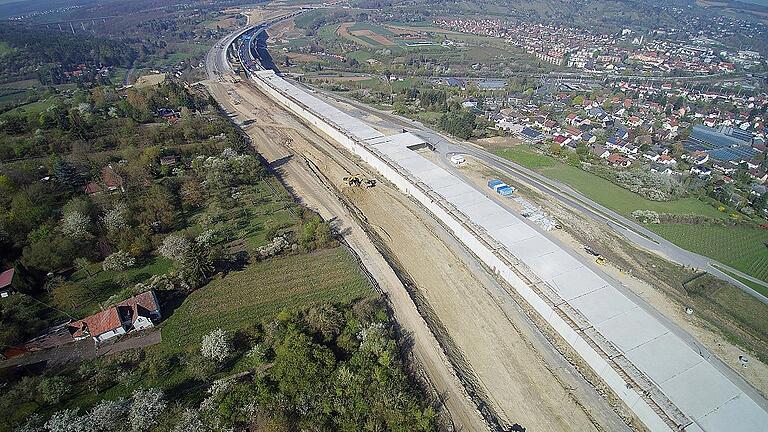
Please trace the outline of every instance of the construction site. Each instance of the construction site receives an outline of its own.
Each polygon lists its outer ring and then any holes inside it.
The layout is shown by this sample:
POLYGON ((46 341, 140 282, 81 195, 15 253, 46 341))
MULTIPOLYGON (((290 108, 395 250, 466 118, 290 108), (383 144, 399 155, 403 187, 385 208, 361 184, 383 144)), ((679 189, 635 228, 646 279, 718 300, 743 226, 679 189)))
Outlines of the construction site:
MULTIPOLYGON (((498 204, 481 179, 458 176, 443 167, 429 155, 430 144, 414 134, 364 118, 353 117, 260 65, 257 52, 249 47, 256 34, 238 40, 245 30, 227 37, 207 58, 217 64, 205 83, 212 95, 246 131, 256 149, 299 200, 322 215, 354 250, 389 302, 402 333, 410 338, 413 362, 444 406, 444 415, 456 430, 591 430, 600 431, 661 430, 716 431, 724 430, 761 431, 768 422, 765 400, 753 389, 695 351, 687 340, 691 337, 642 300, 618 287, 613 277, 599 269, 601 256, 577 254, 558 237, 555 218, 524 198, 514 198, 519 213, 498 204), (239 76, 224 63, 238 61, 245 74, 239 76)), ((286 16, 284 12, 260 17, 268 22, 286 16)))

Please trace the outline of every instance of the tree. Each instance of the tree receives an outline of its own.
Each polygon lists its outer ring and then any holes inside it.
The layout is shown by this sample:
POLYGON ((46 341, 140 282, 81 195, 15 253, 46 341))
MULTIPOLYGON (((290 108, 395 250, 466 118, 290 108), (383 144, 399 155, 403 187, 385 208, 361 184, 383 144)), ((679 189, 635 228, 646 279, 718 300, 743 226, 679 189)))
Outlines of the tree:
POLYGON ((174 428, 172 432, 205 432, 210 430, 203 421, 198 411, 194 409, 186 409, 182 414, 179 421, 174 428))
POLYGON ((178 263, 184 263, 188 258, 192 251, 192 244, 186 237, 175 234, 171 234, 166 236, 162 244, 158 250, 158 253, 162 256, 178 263))
POLYGON ((183 183, 180 188, 180 193, 182 205, 183 207, 188 209, 201 207, 205 202, 204 188, 201 185, 199 181, 188 180, 183 183))
POLYGON ((89 217, 79 211, 73 210, 64 214, 61 228, 63 233, 74 240, 79 241, 91 239, 94 236, 90 233, 91 225, 91 221, 89 217))
POLYGON ((132 402, 129 411, 129 421, 132 432, 144 432, 148 430, 157 423, 158 418, 167 407, 167 403, 164 398, 163 392, 158 389, 151 389, 143 390, 139 389, 134 391, 132 397, 132 402))
POLYGON ((335 358, 333 354, 328 348, 314 343, 310 337, 297 331, 291 331, 285 338, 276 345, 273 366, 270 371, 277 381, 280 391, 293 402, 300 400, 310 403, 313 399, 315 403, 321 403, 317 398, 322 392, 326 382, 335 364, 335 358))
POLYGON ((338 335, 344 322, 344 319, 341 313, 331 305, 327 304, 323 304, 314 307, 309 310, 305 316, 305 320, 309 328, 321 334, 325 341, 331 341, 338 335))
POLYGON ((121 272, 135 265, 135 258, 131 256, 128 252, 123 251, 119 251, 110 255, 103 261, 102 266, 104 271, 110 271, 121 272))
POLYGON ((55 377, 46 378, 41 381, 38 387, 38 391, 42 399, 47 403, 53 405, 59 403, 63 397, 67 395, 71 391, 72 387, 66 380, 58 376, 53 376, 55 377))
POLYGON ((206 358, 221 362, 222 362, 232 354, 232 349, 228 334, 223 330, 219 328, 211 332, 203 337, 200 352, 206 358))
POLYGON ((471 112, 461 109, 454 109, 449 111, 440 118, 439 125, 445 131, 462 139, 467 139, 471 137, 476 125, 476 116, 471 112))
POLYGON ((79 271, 85 272, 89 279, 92 275, 90 271, 90 266, 93 264, 90 260, 84 257, 79 257, 74 259, 73 263, 76 269, 79 271))
POLYGON ((126 205, 122 203, 117 203, 114 208, 108 211, 102 216, 101 221, 108 233, 113 234, 118 232, 128 227, 127 218, 127 209, 126 205))
POLYGON ((81 424, 77 409, 65 409, 54 413, 51 417, 45 424, 45 430, 52 432, 82 432, 81 424))
POLYGON ((127 400, 121 398, 116 400, 104 400, 100 402, 89 411, 87 415, 91 429, 89 430, 104 431, 112 430, 124 417, 128 410, 129 405, 127 400))

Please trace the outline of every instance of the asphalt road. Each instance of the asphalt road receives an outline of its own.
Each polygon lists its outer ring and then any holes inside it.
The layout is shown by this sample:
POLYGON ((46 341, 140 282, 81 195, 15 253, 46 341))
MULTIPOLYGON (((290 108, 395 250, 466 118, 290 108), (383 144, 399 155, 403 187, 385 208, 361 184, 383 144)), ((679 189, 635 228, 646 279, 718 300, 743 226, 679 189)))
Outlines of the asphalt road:
POLYGON ((433 145, 436 152, 442 155, 446 167, 452 168, 448 160, 452 154, 464 154, 469 155, 512 178, 528 183, 540 191, 553 197, 562 203, 588 216, 597 223, 605 224, 625 238, 638 246, 657 253, 680 265, 703 271, 737 286, 763 303, 768 304, 768 298, 725 272, 729 272, 754 283, 768 287, 766 283, 720 262, 684 249, 665 239, 652 231, 588 198, 565 184, 548 178, 508 160, 495 155, 469 143, 457 140, 434 131, 421 123, 367 106, 359 102, 324 91, 312 88, 315 93, 327 99, 344 102, 362 113, 369 113, 386 120, 383 126, 391 128, 395 126, 412 132, 433 145))

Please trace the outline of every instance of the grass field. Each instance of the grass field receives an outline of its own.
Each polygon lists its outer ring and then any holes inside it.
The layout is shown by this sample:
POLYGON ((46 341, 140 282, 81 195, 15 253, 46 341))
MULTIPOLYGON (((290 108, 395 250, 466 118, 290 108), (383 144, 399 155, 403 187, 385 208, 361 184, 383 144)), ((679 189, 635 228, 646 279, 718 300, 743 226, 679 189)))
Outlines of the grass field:
POLYGON ((192 293, 162 326, 163 342, 159 348, 168 351, 184 350, 190 345, 199 344, 202 336, 216 328, 235 330, 268 320, 284 309, 301 309, 320 303, 344 303, 374 294, 367 280, 348 251, 341 246, 312 253, 276 258, 251 265, 241 271, 218 277, 204 287, 192 293))
POLYGON ((11 113, 38 114, 44 111, 54 104, 59 98, 54 97, 50 97, 45 99, 24 105, 18 107, 3 114, 4 115, 11 113))
POLYGON ((693 214, 706 216, 714 218, 723 218, 727 216, 713 207, 695 198, 686 198, 663 202, 648 200, 609 181, 580 169, 563 163, 558 160, 548 156, 539 154, 528 146, 520 145, 510 149, 494 150, 495 154, 541 173, 546 176, 560 181, 572 187, 591 199, 617 212, 627 216, 634 210, 643 209, 652 210, 660 213, 677 214, 693 214))
MULTIPOLYGON (((649 228, 681 247, 706 255, 743 272, 768 282, 768 230, 743 227, 734 227, 714 225, 701 225, 662 224, 658 225, 648 225, 649 228)), ((764 290, 767 296, 768 291, 764 290)))
POLYGON ((720 268, 723 272, 736 279, 743 283, 754 290, 768 297, 768 288, 762 285, 753 282, 738 275, 723 269, 718 266, 715 267, 720 268))
POLYGON ((726 337, 738 345, 744 346, 755 351, 758 356, 765 361, 768 357, 768 347, 766 343, 768 339, 768 316, 765 305, 750 295, 735 287, 711 276, 705 274, 685 284, 685 291, 696 304, 700 302, 700 307, 705 307, 717 316, 724 316, 729 321, 739 323, 739 330, 744 331, 755 339, 753 343, 728 330, 726 326, 717 325, 726 337))
POLYGON ((1 56, 12 53, 14 50, 8 44, 4 42, 0 42, 0 56, 1 56))
MULTIPOLYGON (((69 282, 53 290, 53 302, 58 308, 66 311, 76 317, 83 317, 99 311, 99 304, 105 301, 111 296, 121 291, 124 287, 118 281, 117 273, 113 271, 102 271, 100 262, 90 266, 89 271, 94 276, 88 277, 86 270, 81 270, 74 273, 69 282)), ((161 257, 155 257, 150 261, 121 273, 127 287, 143 281, 154 275, 166 274, 173 266, 171 261, 161 257)))
MULTIPOLYGON (((684 198, 665 202, 651 201, 598 176, 575 167, 565 164, 554 158, 536 153, 531 147, 523 145, 510 148, 492 150, 495 154, 567 184, 587 197, 625 216, 629 216, 632 211, 640 209, 652 210, 661 213, 684 215, 700 215, 716 219, 727 218, 727 214, 694 197, 684 198)), ((647 225, 650 229, 683 248, 712 258, 760 279, 768 282, 768 230, 747 226, 733 227, 711 224, 697 225, 673 224, 647 225)))

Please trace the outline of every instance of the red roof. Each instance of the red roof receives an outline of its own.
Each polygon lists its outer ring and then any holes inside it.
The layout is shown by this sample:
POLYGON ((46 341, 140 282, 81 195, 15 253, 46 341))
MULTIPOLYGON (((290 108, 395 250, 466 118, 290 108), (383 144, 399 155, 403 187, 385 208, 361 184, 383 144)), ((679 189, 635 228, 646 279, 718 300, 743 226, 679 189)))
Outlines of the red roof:
POLYGON ((90 181, 84 188, 85 193, 89 194, 93 194, 98 193, 103 191, 103 188, 97 183, 93 181, 90 181))
POLYGON ((111 190, 122 188, 123 184, 123 178, 117 174, 112 166, 107 166, 102 169, 102 180, 107 187, 111 190))
POLYGON ((70 326, 76 329, 72 337, 82 337, 87 333, 93 337, 98 336, 106 332, 122 327, 121 320, 116 307, 111 307, 98 313, 85 318, 79 321, 73 322, 70 326))
POLYGON ((88 334, 94 338, 106 332, 122 327, 122 322, 127 321, 134 322, 137 316, 147 316, 149 312, 159 311, 159 305, 155 293, 151 290, 130 298, 107 309, 78 321, 71 323, 70 328, 74 329, 73 337, 78 338, 88 334))
POLYGON ((611 163, 616 164, 625 163, 628 159, 618 154, 614 153, 608 156, 607 161, 611 163))
POLYGON ((130 320, 133 322, 137 316, 141 315, 146 316, 148 312, 159 311, 159 306, 154 292, 150 290, 128 299, 116 305, 121 311, 126 314, 130 313, 130 320), (125 311, 121 310, 124 308, 129 309, 125 311))
POLYGON ((13 279, 15 273, 15 269, 12 268, 0 273, 0 289, 4 288, 10 285, 13 279))

